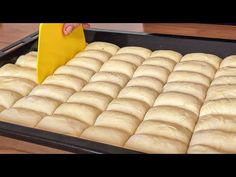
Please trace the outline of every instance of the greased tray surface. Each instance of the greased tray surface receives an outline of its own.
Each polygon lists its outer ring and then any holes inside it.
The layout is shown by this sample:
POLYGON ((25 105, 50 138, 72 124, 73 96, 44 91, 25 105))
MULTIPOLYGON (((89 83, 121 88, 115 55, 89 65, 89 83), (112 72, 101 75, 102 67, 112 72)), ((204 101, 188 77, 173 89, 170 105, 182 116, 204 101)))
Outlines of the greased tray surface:
MULTIPOLYGON (((236 50, 236 41, 228 40, 222 40, 202 38, 165 35, 154 34, 138 33, 132 33, 95 30, 93 29, 85 31, 86 38, 88 43, 95 41, 111 42, 121 47, 135 45, 151 49, 151 50, 164 49, 174 50, 183 54, 197 52, 211 53, 223 58, 230 55, 234 54, 236 50)), ((134 151, 109 145, 63 135, 59 134, 12 124, 3 122, 0 122, 0 134, 11 137, 56 148, 78 153, 140 153, 134 151)), ((33 50, 37 50, 37 38, 38 34, 37 32, 1 50, 0 51, 0 66, 1 66, 7 63, 14 63, 19 56, 33 50)))

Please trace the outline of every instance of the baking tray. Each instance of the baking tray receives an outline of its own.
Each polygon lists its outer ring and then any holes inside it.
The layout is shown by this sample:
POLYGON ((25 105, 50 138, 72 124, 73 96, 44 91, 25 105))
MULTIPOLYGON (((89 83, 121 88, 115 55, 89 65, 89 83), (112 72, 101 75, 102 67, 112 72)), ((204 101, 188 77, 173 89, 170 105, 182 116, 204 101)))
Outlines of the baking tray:
MULTIPOLYGON (((234 40, 215 39, 198 37, 191 37, 171 35, 156 34, 144 33, 122 32, 104 30, 90 29, 85 31, 85 35, 88 43, 95 41, 104 41, 113 43, 121 47, 134 45, 148 48, 152 50, 163 49, 173 50, 179 52, 184 55, 185 54, 195 52, 201 52, 214 54, 222 58, 231 55, 236 54, 236 41, 234 40)), ((140 154, 140 152, 105 144, 64 135, 22 126, 0 121, 0 134, 9 137, 34 143, 76 153, 93 153, 98 154, 109 153, 120 154, 118 153, 127 154, 140 154)), ((36 32, 0 50, 0 66, 1 66, 7 63, 15 63, 18 57, 31 51, 37 51, 38 32, 36 32)))

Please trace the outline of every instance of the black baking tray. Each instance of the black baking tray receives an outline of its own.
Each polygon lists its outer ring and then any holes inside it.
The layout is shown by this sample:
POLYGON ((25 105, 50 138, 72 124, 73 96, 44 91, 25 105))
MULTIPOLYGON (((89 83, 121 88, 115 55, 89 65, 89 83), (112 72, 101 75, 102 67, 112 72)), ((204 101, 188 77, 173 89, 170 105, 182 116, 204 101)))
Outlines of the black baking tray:
MULTIPOLYGON (((90 29, 85 31, 86 39, 88 43, 95 41, 111 42, 121 47, 128 46, 135 46, 145 47, 154 50, 161 49, 177 51, 184 55, 188 53, 199 52, 214 54, 222 58, 231 55, 236 54, 236 41, 234 40, 215 39, 207 38, 181 36, 171 35, 155 34, 145 33, 123 32, 112 31, 104 30, 90 29)), ((34 143, 68 151, 76 153, 91 153, 100 154, 106 153, 120 154, 118 153, 127 154, 140 154, 140 152, 96 142, 68 136, 51 132, 26 127, 0 121, 0 134, 9 137, 34 143)), ((31 51, 37 51, 38 32, 36 32, 0 50, 0 66, 1 66, 7 63, 15 63, 18 57, 31 51)))

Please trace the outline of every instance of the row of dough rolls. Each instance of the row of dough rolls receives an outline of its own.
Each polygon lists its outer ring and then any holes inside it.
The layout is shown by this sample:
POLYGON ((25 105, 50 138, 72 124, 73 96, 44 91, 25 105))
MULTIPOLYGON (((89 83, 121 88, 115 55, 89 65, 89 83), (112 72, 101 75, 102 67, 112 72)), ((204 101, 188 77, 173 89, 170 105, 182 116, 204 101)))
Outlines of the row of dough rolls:
POLYGON ((208 91, 205 103, 204 104, 201 109, 199 120, 196 125, 194 133, 187 153, 236 153, 236 103, 236 56, 234 55, 225 58, 221 63, 220 67, 215 75, 215 77, 208 91))
MULTIPOLYGON (((15 64, 10 64, 3 66, 0 70, 0 76, 9 77, 17 77, 16 81, 20 79, 24 79, 33 82, 35 87, 30 90, 21 98, 0 113, 0 120, 2 121, 14 123, 30 127, 35 127, 44 117, 51 116, 59 106, 63 104, 74 93, 82 89, 91 78, 112 55, 118 50, 119 46, 112 45, 112 46, 102 42, 97 42, 97 44, 92 43, 86 47, 86 49, 78 54, 66 64, 58 68, 53 74, 46 78, 44 82, 40 85, 36 85, 36 52, 30 53, 19 58, 15 64), (93 47, 94 45, 101 47, 98 49, 93 47)), ((66 130, 71 128, 71 127, 76 129, 80 126, 80 122, 66 117, 59 117, 52 120, 50 119, 47 124, 55 125, 54 127, 60 126, 66 130)), ((8 85, 12 88, 16 87, 16 85, 8 85)), ((7 102, 9 100, 3 100, 3 102, 7 102)))
MULTIPOLYGON (((127 47, 121 48, 118 52, 119 54, 124 53, 132 53, 139 56, 143 53, 147 53, 147 55, 142 55, 143 59, 142 64, 140 61, 139 65, 133 75, 133 76, 126 85, 112 101, 107 107, 106 110, 99 115, 94 124, 94 126, 89 127, 82 133, 81 138, 83 138, 108 144, 111 144, 116 146, 123 147, 125 143, 128 139, 133 134, 140 123, 142 122, 143 118, 147 111, 153 104, 156 98, 162 90, 163 86, 167 80, 168 76, 173 69, 175 65, 182 56, 176 52, 172 51, 166 51, 162 50, 151 52, 150 50, 143 48, 133 48, 135 50, 130 50, 131 48, 127 47)), ((128 61, 133 61, 129 59, 128 61)))
POLYGON ((153 107, 146 114, 143 121, 137 129, 134 135, 129 138, 124 147, 148 153, 186 153, 199 113, 201 106, 203 103, 209 86, 219 66, 221 59, 214 55, 199 53, 186 54, 175 67, 168 79, 167 83, 164 87, 162 92, 156 99, 153 107))

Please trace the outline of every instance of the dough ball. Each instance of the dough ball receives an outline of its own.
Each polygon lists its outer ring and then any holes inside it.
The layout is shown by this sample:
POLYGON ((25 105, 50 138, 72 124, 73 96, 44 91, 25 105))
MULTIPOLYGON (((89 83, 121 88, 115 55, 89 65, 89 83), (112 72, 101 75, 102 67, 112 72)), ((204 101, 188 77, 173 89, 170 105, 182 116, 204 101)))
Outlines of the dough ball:
POLYGON ((222 60, 220 67, 220 68, 227 67, 236 67, 236 55, 233 55, 229 56, 222 60))
POLYGON ((170 72, 172 72, 173 69, 176 63, 174 63, 176 62, 168 58, 158 57, 153 57, 151 58, 146 59, 143 63, 145 65, 151 65, 160 66, 165 68, 170 72))
POLYGON ((23 67, 27 67, 31 68, 36 69, 37 63, 37 57, 32 55, 23 55, 21 56, 17 59, 16 64, 23 67))
POLYGON ((142 57, 145 58, 149 57, 151 53, 151 50, 150 50, 146 48, 134 46, 127 46, 129 47, 124 47, 119 49, 117 53, 117 54, 126 53, 134 54, 142 57))
POLYGON ((110 60, 118 60, 128 62, 133 64, 137 66, 141 65, 143 63, 144 59, 143 57, 137 55, 126 53, 120 53, 122 54, 118 54, 111 57, 110 60))
POLYGON ((160 57, 167 58, 171 59, 177 63, 178 62, 179 62, 182 57, 183 56, 179 53, 171 50, 157 50, 152 52, 151 57, 160 57))
POLYGON ((119 50, 119 46, 116 45, 111 43, 106 42, 96 41, 97 42, 93 42, 87 45, 85 49, 85 51, 90 50, 98 50, 107 52, 111 54, 112 55, 113 55, 119 50))
POLYGON ((77 54, 76 54, 75 58, 80 57, 87 57, 94 58, 104 63, 106 61, 111 57, 111 54, 107 52, 103 51, 95 50, 86 50, 81 52, 80 52, 77 54))
POLYGON ((0 89, 0 105, 6 108, 7 108, 11 107, 14 103, 22 97, 19 93, 12 91, 8 90, 4 90, 0 89))

